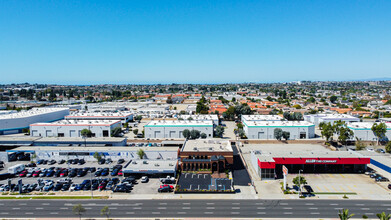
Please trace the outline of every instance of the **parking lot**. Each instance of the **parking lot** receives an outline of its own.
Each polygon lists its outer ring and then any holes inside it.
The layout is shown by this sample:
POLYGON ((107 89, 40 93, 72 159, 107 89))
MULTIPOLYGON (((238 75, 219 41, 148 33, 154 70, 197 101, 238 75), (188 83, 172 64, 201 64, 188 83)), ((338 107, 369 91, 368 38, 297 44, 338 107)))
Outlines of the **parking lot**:
MULTIPOLYGON (((382 197, 389 198, 391 190, 386 189, 389 182, 376 182, 375 180, 364 174, 304 174, 305 179, 315 192, 328 193, 333 193, 337 192, 344 193, 350 193, 348 192, 356 193, 362 197, 372 198, 376 198, 381 199, 382 197)), ((298 175, 296 174, 289 174, 287 178, 287 182, 291 187, 292 183, 292 179, 298 175)))
MULTIPOLYGON (((63 176, 59 177, 53 176, 49 177, 45 176, 29 177, 21 177, 17 174, 14 178, 11 178, 11 184, 17 184, 19 179, 21 179, 24 185, 29 184, 37 184, 40 178, 43 182, 50 180, 54 182, 54 187, 58 181, 65 178, 71 178, 72 180, 71 184, 75 184, 80 185, 84 181, 91 181, 97 182, 99 186, 105 178, 108 183, 115 178, 117 178, 119 182, 117 185, 123 185, 120 183, 127 179, 121 175, 116 175, 112 176, 111 172, 116 165, 117 165, 117 161, 113 161, 112 163, 108 164, 98 164, 98 162, 87 162, 81 165, 75 164, 70 164, 66 163, 60 164, 56 163, 52 165, 46 164, 37 165, 37 167, 26 167, 26 170, 31 169, 46 169, 53 168, 69 169, 67 170, 74 169, 95 168, 97 171, 100 167, 102 169, 106 168, 110 169, 108 175, 101 176, 95 176, 95 172, 88 172, 84 175, 80 177, 77 176, 73 177, 63 176)), ((149 178, 149 181, 143 184, 139 178, 135 176, 135 181, 128 185, 132 185, 130 191, 118 191, 121 192, 126 192, 134 194, 154 194, 158 193, 158 189, 162 184, 158 178, 149 178)), ((86 187, 85 189, 77 190, 59 190, 54 192, 53 188, 47 192, 58 194, 90 195, 90 191, 91 187, 86 187)), ((0 171, 2 173, 7 173, 7 168, 17 164, 28 164, 28 161, 15 161, 13 162, 7 163, 5 168, 0 171)), ((112 189, 107 189, 103 187, 102 189, 95 189, 96 194, 100 194, 107 195, 112 193, 112 189)), ((8 185, 8 180, 6 179, 0 181, 0 185, 8 185)), ((43 190, 34 190, 29 193, 41 193, 43 190)), ((124 165, 129 161, 125 161, 122 165, 124 165)))

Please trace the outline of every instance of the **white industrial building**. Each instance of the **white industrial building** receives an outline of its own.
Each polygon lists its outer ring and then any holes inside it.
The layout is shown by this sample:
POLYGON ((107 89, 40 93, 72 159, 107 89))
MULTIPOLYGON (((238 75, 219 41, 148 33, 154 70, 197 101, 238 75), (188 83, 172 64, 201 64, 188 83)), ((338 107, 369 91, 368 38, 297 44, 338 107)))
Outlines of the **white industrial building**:
POLYGON ((304 121, 247 121, 243 123, 244 127, 243 128, 246 135, 249 139, 275 139, 274 134, 274 129, 279 128, 290 133, 290 139, 307 139, 315 137, 315 125, 311 123, 304 121))
POLYGON ((344 114, 311 114, 309 115, 304 115, 304 120, 312 123, 316 125, 317 126, 319 126, 319 123, 323 122, 324 123, 330 123, 332 124, 337 121, 345 121, 346 123, 353 122, 360 122, 360 119, 356 117, 350 115, 344 114))
POLYGON ((133 114, 130 112, 86 112, 82 111, 80 112, 76 112, 69 115, 65 117, 65 119, 72 120, 121 120, 122 124, 124 124, 129 121, 133 120, 133 114))
POLYGON ((89 129, 92 133, 92 137, 110 137, 112 130, 117 127, 121 127, 121 120, 62 120, 57 122, 49 123, 36 123, 30 125, 30 133, 32 137, 81 137, 81 130, 85 129, 89 129))
POLYGON ((214 126, 218 126, 219 124, 219 118, 217 114, 211 114, 207 115, 179 115, 177 116, 178 120, 188 120, 203 121, 212 121, 214 126))
POLYGON ((241 117, 241 121, 244 123, 250 121, 282 121, 286 120, 282 117, 278 115, 242 115, 241 117))
POLYGON ((207 138, 213 138, 213 125, 212 121, 199 121, 177 120, 179 121, 173 120, 168 121, 162 120, 151 121, 151 122, 144 126, 145 136, 147 138, 156 138, 160 139, 165 138, 176 139, 180 138, 180 139, 184 138, 182 133, 185 129, 192 130, 197 130, 207 135, 207 138))
MULTIPOLYGON (((370 141, 377 141, 377 138, 374 133, 371 129, 374 123, 372 122, 353 122, 355 123, 351 123, 346 126, 354 132, 354 139, 358 138, 359 140, 370 141)), ((387 127, 387 131, 383 140, 391 140, 391 124, 389 123, 385 123, 387 127)))
POLYGON ((25 111, 14 113, 0 115, 0 135, 19 133, 24 129, 29 128, 30 124, 41 122, 50 122, 59 120, 64 119, 65 115, 69 115, 69 108, 33 108, 33 109, 25 111))

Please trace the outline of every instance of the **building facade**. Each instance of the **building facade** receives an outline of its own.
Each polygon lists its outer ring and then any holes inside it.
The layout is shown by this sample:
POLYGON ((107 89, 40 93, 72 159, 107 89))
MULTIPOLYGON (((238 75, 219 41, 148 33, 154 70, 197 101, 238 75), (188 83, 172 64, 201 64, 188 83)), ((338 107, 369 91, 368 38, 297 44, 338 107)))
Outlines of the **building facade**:
POLYGON ((30 135, 33 137, 82 137, 80 132, 84 129, 89 129, 92 133, 92 137, 111 137, 111 132, 114 128, 119 127, 121 128, 121 121, 117 120, 62 120, 57 122, 49 123, 36 123, 30 125, 30 135))
MULTIPOLYGON (((374 123, 372 122, 354 122, 356 123, 352 123, 348 124, 348 128, 349 128, 353 131, 354 135, 354 139, 358 138, 356 139, 367 141, 377 141, 377 138, 374 133, 371 129, 374 123)), ((387 131, 385 135, 381 140, 382 141, 386 141, 391 140, 391 124, 389 123, 385 123, 387 127, 387 131)))
POLYGON ((323 122, 324 123, 329 123, 334 124, 334 122, 339 121, 343 121, 347 123, 354 122, 360 122, 360 119, 356 117, 350 115, 344 114, 312 114, 308 115, 304 115, 304 120, 314 124, 319 127, 319 123, 323 122))
POLYGON ((145 136, 146 138, 163 139, 183 139, 183 131, 187 129, 188 130, 197 130, 201 133, 205 133, 207 136, 207 138, 213 138, 213 125, 212 121, 187 121, 183 120, 173 121, 156 120, 151 122, 144 126, 145 136))
POLYGON ((252 139, 265 139, 263 140, 275 139, 274 134, 274 130, 278 128, 282 129, 282 130, 290 133, 290 139, 294 140, 297 139, 309 139, 315 137, 315 125, 311 123, 304 121, 248 121, 243 123, 244 127, 243 128, 246 134, 247 138, 252 139))

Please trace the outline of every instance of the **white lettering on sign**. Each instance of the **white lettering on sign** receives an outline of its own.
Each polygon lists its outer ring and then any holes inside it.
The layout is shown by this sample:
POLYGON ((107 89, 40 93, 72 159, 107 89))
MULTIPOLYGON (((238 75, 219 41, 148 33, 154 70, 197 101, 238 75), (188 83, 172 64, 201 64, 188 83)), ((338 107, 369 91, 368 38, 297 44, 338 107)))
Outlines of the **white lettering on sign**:
POLYGON ((318 160, 312 159, 310 160, 306 160, 305 163, 335 163, 338 161, 336 160, 318 160))

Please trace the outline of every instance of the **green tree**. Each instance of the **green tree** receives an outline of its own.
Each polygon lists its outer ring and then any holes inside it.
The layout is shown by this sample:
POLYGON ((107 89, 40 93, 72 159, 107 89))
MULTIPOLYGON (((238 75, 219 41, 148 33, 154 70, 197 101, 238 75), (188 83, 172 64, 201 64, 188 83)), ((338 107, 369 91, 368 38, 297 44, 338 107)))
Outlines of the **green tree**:
POLYGON ((386 144, 385 149, 387 153, 391 153, 391 141, 390 141, 386 144))
POLYGON ((391 214, 387 214, 384 212, 380 213, 375 215, 381 220, 390 220, 391 216, 391 214))
POLYGON ((134 135, 137 135, 139 130, 138 129, 134 129, 133 131, 134 135))
POLYGON ((366 148, 366 145, 360 140, 356 137, 355 148, 356 146, 356 151, 358 151, 362 150, 366 148))
POLYGON ((200 131, 196 130, 191 130, 190 133, 190 139, 196 139, 200 138, 200 131))
POLYGON ((229 106, 231 107, 228 107, 227 111, 225 111, 222 115, 225 120, 234 120, 235 116, 235 107, 233 106, 229 106))
POLYGON ((184 129, 186 130, 183 130, 182 134, 184 138, 189 139, 190 139, 190 131, 188 129, 184 129))
POLYGON ((300 185, 307 184, 307 183, 306 179, 302 176, 299 177, 298 175, 297 177, 293 178, 292 183, 293 181, 293 184, 299 187, 300 185))
POLYGON ((355 215, 353 214, 349 214, 349 210, 347 209, 344 209, 340 210, 338 215, 340 219, 341 220, 347 220, 353 217, 355 215))
POLYGON ((327 123, 324 122, 320 122, 318 125, 319 129, 322 130, 324 125, 327 123))
POLYGON ((322 137, 325 137, 327 142, 329 142, 332 138, 334 134, 334 129, 332 125, 330 124, 332 123, 328 123, 324 125, 322 130, 321 133, 322 137))
POLYGON ((340 128, 338 134, 339 132, 338 141, 339 141, 344 145, 346 145, 347 140, 352 139, 354 134, 352 130, 344 126, 340 128))
POLYGON ((137 121, 141 121, 142 120, 142 116, 140 115, 138 115, 134 117, 134 120, 137 121))
POLYGON ((288 140, 290 137, 290 132, 286 131, 283 131, 282 134, 282 138, 285 138, 283 139, 288 140))
POLYGON ((101 210, 100 214, 102 215, 100 216, 106 216, 107 219, 109 219, 110 214, 111 214, 108 206, 104 206, 101 210))
POLYGON ((336 102, 338 98, 337 97, 333 95, 333 96, 330 97, 330 102, 335 103, 336 102))
POLYGON ((278 128, 274 129, 274 137, 278 140, 280 141, 282 139, 283 135, 283 133, 282 129, 278 128))
POLYGON ((206 137, 208 136, 204 133, 201 133, 201 135, 200 135, 202 139, 208 138, 206 137))
POLYGON ((111 137, 119 137, 122 131, 121 127, 117 127, 111 130, 111 137))
POLYGON ((145 153, 143 149, 139 149, 137 152, 137 154, 141 160, 142 159, 145 157, 145 153))
POLYGON ((387 132, 387 127, 385 123, 379 123, 381 124, 374 123, 371 129, 376 137, 377 137, 377 145, 379 145, 379 141, 384 137, 386 132, 387 132))
POLYGON ((217 126, 216 129, 215 133, 217 137, 218 137, 222 138, 225 130, 224 127, 220 126, 217 126))
POLYGON ((82 129, 80 133, 83 138, 91 137, 92 133, 91 130, 87 129, 82 129))
POLYGON ((86 210, 81 204, 76 204, 78 205, 73 206, 73 209, 72 210, 74 214, 79 216, 79 219, 81 219, 82 214, 87 211, 86 210))
POLYGON ((101 160, 102 159, 101 154, 100 154, 97 152, 95 152, 93 156, 97 161, 101 160))

